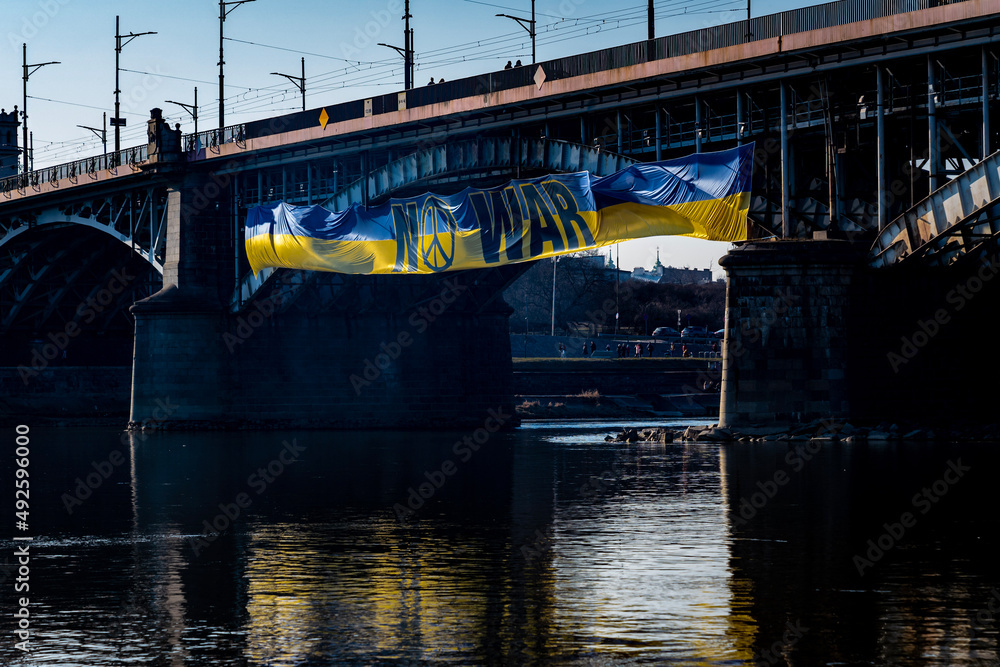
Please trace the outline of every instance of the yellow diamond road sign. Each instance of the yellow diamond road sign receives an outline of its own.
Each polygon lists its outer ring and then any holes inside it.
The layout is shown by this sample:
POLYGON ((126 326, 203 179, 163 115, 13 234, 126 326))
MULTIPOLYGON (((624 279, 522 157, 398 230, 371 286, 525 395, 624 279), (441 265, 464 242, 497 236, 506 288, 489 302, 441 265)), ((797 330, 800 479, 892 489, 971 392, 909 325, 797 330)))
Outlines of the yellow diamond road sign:
POLYGON ((319 118, 319 122, 321 126, 324 131, 329 119, 329 115, 324 107, 321 111, 319 118))

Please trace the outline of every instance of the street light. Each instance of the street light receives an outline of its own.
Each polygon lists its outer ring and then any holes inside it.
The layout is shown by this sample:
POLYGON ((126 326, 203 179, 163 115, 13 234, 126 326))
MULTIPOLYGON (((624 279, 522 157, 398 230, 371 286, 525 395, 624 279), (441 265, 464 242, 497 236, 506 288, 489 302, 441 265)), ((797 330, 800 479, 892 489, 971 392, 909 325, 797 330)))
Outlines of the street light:
POLYGON ((23 43, 23 92, 22 115, 23 161, 24 173, 29 173, 29 157, 28 142, 27 85, 30 75, 43 66, 54 64, 60 64, 59 60, 42 63, 29 65, 27 62, 26 51, 26 43, 23 43))
POLYGON ((404 90, 408 90, 412 88, 412 80, 410 70, 408 52, 406 49, 384 43, 378 43, 377 45, 389 48, 394 50, 404 58, 404 90))
POLYGON ((535 5, 535 0, 532 0, 531 5, 531 20, 505 14, 496 14, 497 17, 505 17, 514 20, 529 33, 532 44, 532 64, 535 64, 535 40, 536 36, 535 5))
POLYGON ((120 19, 116 14, 116 44, 115 51, 116 55, 115 68, 115 112, 114 116, 111 120, 111 124, 115 129, 115 149, 116 157, 121 148, 120 143, 120 128, 126 125, 125 119, 121 118, 120 111, 119 61, 122 48, 138 36, 157 34, 156 32, 130 33, 127 35, 120 35, 120 19))
POLYGON ((256 0, 235 0, 227 2, 224 0, 220 0, 220 13, 219 17, 220 23, 220 43, 219 72, 219 130, 223 129, 225 125, 224 120, 224 22, 227 16, 238 6, 256 0), (226 6, 232 6, 232 8, 227 10, 226 6))
POLYGON ((198 127, 198 113, 197 90, 197 87, 194 88, 194 105, 168 100, 164 102, 175 104, 183 108, 192 116, 194 125, 194 134, 197 141, 198 127))
POLYGON ((306 84, 304 58, 304 56, 301 61, 301 77, 297 77, 290 75, 277 72, 271 72, 270 74, 284 77, 295 83, 300 90, 302 97, 302 110, 306 111, 306 84))
POLYGON ((555 313, 556 295, 556 269, 559 258, 558 256, 553 258, 553 271, 552 294, 551 324, 551 336, 554 336, 555 313))
POLYGON ((107 155, 107 115, 105 111, 103 115, 103 125, 102 129, 99 129, 87 126, 77 125, 78 127, 92 131, 102 142, 103 148, 103 153, 107 155))

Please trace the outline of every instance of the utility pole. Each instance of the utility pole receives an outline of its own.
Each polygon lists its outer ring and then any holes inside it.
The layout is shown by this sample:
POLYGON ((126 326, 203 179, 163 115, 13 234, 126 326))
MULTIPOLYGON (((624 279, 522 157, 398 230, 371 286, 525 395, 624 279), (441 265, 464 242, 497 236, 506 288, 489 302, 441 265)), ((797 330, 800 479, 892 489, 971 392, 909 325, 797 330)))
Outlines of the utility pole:
POLYGON ((103 115, 103 125, 102 129, 99 129, 87 126, 77 125, 78 127, 92 131, 102 142, 103 148, 103 153, 107 155, 107 115, 105 111, 103 115))
POLYGON ((118 152, 121 150, 120 141, 120 128, 126 125, 126 121, 120 116, 120 87, 119 82, 120 54, 123 47, 138 36, 157 34, 156 32, 130 33, 127 35, 121 35, 120 30, 120 17, 116 15, 115 54, 115 112, 114 116, 111 120, 111 124, 115 129, 115 147, 116 161, 118 152))
POLYGON ((404 48, 384 43, 378 43, 379 46, 383 46, 394 50, 402 56, 404 60, 404 90, 410 90, 413 86, 413 68, 414 64, 413 41, 413 31, 409 26, 409 20, 411 17, 409 10, 409 0, 406 0, 404 19, 404 48))
POLYGON ((25 174, 30 171, 29 164, 29 156, 27 100, 27 85, 30 75, 43 66, 54 64, 60 64, 59 61, 53 61, 36 64, 28 64, 26 54, 26 43, 23 43, 23 90, 22 115, 23 166, 25 174))
POLYGON ((553 271, 552 294, 551 326, 551 331, 550 335, 554 336, 555 313, 556 299, 556 270, 559 257, 553 257, 553 271))
POLYGON ((505 17, 514 20, 529 33, 531 39, 532 49, 532 64, 536 63, 536 50, 535 45, 536 37, 535 0, 531 1, 531 20, 505 14, 496 14, 497 17, 505 17))
POLYGON ((618 336, 618 330, 620 307, 619 297, 620 271, 621 271, 620 264, 620 244, 615 243, 617 261, 616 262, 616 302, 615 325, 615 336, 618 336))
POLYGON ((654 0, 648 0, 647 18, 648 26, 648 40, 655 40, 654 15, 654 0))
POLYGON ((194 105, 168 100, 164 102, 175 104, 185 109, 192 117, 194 125, 194 135, 197 136, 198 132, 198 111, 197 90, 197 87, 194 88, 194 105))
POLYGON ((409 8, 409 0, 405 0, 404 21, 404 46, 406 53, 404 56, 404 77, 405 91, 413 87, 414 79, 414 54, 413 31, 410 27, 410 20, 411 16, 409 8))
POLYGON ((220 12, 219 16, 220 26, 220 38, 219 75, 219 129, 221 130, 225 127, 224 116, 224 22, 229 13, 231 12, 238 6, 256 0, 234 0, 227 2, 224 0, 219 0, 220 12), (229 10, 226 8, 232 6, 229 10))
POLYGON ((270 74, 284 77, 295 83, 300 90, 302 98, 302 110, 306 111, 306 84, 304 58, 304 56, 301 61, 301 77, 297 77, 290 75, 277 72, 271 72, 270 74))

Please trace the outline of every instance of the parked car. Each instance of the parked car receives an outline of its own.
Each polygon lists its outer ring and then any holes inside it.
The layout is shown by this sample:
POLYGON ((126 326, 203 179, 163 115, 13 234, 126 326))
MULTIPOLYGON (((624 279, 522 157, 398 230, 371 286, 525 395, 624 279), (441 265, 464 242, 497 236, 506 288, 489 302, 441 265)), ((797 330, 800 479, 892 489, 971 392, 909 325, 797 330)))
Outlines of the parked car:
POLYGON ((708 337, 708 332, 706 326, 688 326, 682 330, 681 337, 687 338, 690 337, 708 337))
POLYGON ((675 328, 667 326, 659 327, 653 330, 652 336, 659 338, 675 338, 681 335, 675 328))

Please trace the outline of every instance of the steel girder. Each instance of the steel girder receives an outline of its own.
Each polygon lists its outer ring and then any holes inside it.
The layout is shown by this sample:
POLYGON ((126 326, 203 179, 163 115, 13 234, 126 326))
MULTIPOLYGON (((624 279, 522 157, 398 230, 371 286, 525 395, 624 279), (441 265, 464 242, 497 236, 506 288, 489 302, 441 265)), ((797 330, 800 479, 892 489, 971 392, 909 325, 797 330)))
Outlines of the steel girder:
POLYGON ((885 267, 907 260, 918 258, 929 264, 948 264, 957 256, 967 254, 985 240, 997 233, 996 211, 1000 200, 1000 150, 940 188, 901 216, 880 233, 871 249, 870 264, 874 267, 885 267))
MULTIPOLYGON (((36 229, 47 227, 54 228, 76 226, 88 227, 108 235, 125 245, 150 264, 162 276, 164 255, 164 242, 166 227, 167 199, 165 189, 146 186, 119 193, 96 196, 67 204, 50 206, 39 211, 33 211, 12 213, 0 218, 0 248, 15 243, 20 236, 36 229)), ((5 270, 0 264, 0 275, 5 270)))

